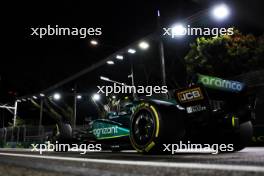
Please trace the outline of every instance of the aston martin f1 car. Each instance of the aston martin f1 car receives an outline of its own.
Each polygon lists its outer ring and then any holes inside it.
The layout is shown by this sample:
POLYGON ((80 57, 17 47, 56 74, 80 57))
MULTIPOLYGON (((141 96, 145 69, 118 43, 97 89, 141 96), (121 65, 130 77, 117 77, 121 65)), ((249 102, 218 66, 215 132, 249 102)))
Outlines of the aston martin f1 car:
POLYGON ((235 152, 243 149, 251 139, 252 133, 251 115, 254 110, 250 100, 251 96, 245 84, 241 82, 203 75, 197 74, 190 85, 185 88, 169 91, 168 98, 149 98, 145 97, 134 99, 126 98, 120 102, 120 106, 118 112, 110 112, 107 119, 99 119, 91 121, 89 131, 95 141, 109 147, 113 150, 121 150, 127 147, 132 147, 142 153, 154 153, 162 151, 163 144, 174 144, 180 141, 190 141, 197 144, 233 144, 235 152))

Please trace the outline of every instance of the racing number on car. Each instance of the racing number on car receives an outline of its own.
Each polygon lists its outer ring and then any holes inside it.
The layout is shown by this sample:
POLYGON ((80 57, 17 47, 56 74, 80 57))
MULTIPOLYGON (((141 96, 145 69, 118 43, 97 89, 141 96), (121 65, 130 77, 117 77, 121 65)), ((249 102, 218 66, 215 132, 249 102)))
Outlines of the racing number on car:
POLYGON ((198 100, 202 100, 204 98, 202 94, 202 92, 200 88, 201 87, 197 87, 197 88, 190 89, 183 91, 177 93, 178 98, 181 103, 184 103, 198 100))

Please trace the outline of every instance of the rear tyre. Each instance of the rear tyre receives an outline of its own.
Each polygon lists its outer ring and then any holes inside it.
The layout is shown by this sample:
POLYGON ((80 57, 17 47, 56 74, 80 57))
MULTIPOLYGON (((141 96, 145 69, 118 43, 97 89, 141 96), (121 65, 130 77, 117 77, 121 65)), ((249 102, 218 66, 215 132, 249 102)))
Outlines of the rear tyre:
POLYGON ((245 148, 250 142, 252 138, 253 134, 253 127, 251 121, 246 121, 248 122, 245 122, 241 124, 240 125, 240 129, 235 133, 234 144, 233 142, 234 146, 234 151, 239 151, 245 148))
POLYGON ((181 114, 177 108, 173 105, 169 103, 165 104, 166 103, 142 102, 136 109, 132 116, 130 126, 130 140, 132 145, 134 149, 141 153, 159 153, 163 151, 163 144, 171 142, 176 142, 182 138, 184 134, 183 122, 181 114))
POLYGON ((252 139, 253 133, 253 127, 251 121, 247 121, 240 124, 239 128, 235 130, 231 133, 230 133, 225 141, 226 144, 233 144, 233 151, 226 151, 229 152, 234 152, 239 151, 245 148, 249 144, 252 139))

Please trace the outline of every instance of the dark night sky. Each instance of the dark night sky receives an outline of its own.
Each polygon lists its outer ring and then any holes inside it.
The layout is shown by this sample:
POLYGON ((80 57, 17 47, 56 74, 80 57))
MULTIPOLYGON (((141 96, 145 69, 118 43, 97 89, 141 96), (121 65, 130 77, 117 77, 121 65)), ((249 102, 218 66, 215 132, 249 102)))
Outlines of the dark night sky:
MULTIPOLYGON (((3 16, 4 20, 4 30, 2 44, 2 54, 0 67, 1 83, 0 81, 1 96, 6 98, 6 93, 10 90, 18 91, 18 96, 32 93, 44 89, 57 82, 75 73, 110 54, 120 48, 154 31, 156 24, 156 9, 160 8, 164 24, 168 24, 172 23, 177 19, 184 18, 198 11, 209 7, 217 1, 196 0, 160 1, 122 1, 118 0, 112 1, 106 1, 98 0, 93 2, 89 1, 63 0, 53 1, 49 0, 43 1, 37 1, 22 1, 18 2, 12 1, 6 6, 6 11, 3 16), (58 37, 53 36, 42 39, 30 35, 31 32, 30 27, 41 27, 49 24, 54 25, 59 25, 63 27, 102 27, 103 35, 97 38, 101 44, 96 48, 89 47, 89 38, 83 39, 68 36, 58 37), (110 45, 116 47, 104 47, 104 45, 110 45)), ((263 30, 263 5, 262 0, 253 0, 249 1, 227 1, 231 6, 233 10, 232 17, 230 23, 248 33, 253 33, 260 34, 263 30)))

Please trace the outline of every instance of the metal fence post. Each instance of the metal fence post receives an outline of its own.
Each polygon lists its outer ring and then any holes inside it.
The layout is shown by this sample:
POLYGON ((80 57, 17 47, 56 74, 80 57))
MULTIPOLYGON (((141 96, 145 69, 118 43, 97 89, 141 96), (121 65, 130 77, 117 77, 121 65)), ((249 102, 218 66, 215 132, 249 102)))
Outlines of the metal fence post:
POLYGON ((20 127, 17 127, 17 144, 19 141, 19 137, 20 131, 20 127))
POLYGON ((7 134, 7 130, 8 129, 4 128, 4 143, 6 143, 7 134))
POLYGON ((39 134, 40 136, 42 125, 43 111, 43 100, 41 97, 40 104, 40 108, 39 121, 39 134))
POLYGON ((24 125, 23 138, 23 142, 27 141, 26 140, 26 126, 24 125))
POLYGON ((12 143, 14 139, 13 132, 13 127, 11 127, 11 141, 12 143))

